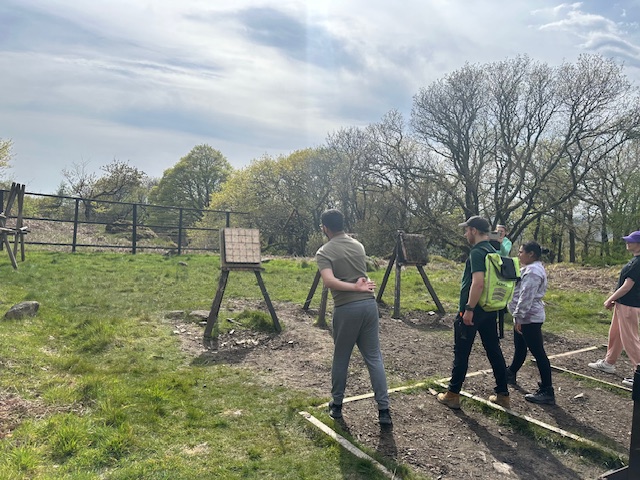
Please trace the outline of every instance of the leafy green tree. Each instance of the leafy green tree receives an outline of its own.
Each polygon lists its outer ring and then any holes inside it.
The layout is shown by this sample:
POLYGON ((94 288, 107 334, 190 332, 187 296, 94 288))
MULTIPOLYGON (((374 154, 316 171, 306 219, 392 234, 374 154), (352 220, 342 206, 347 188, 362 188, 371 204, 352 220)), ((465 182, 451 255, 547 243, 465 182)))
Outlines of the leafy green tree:
MULTIPOLYGON (((172 167, 164 171, 163 175, 156 186, 152 188, 149 194, 149 203, 158 205, 184 208, 182 219, 184 226, 191 226, 202 217, 200 210, 209 208, 211 195, 219 190, 233 170, 230 164, 221 152, 204 143, 195 147, 172 167)), ((150 222, 157 224, 178 224, 178 210, 154 210, 150 222)))
MULTIPOLYGON (((306 149, 276 158, 265 156, 243 169, 234 172, 219 192, 214 193, 211 198, 210 209, 215 210, 228 210, 247 213, 252 226, 260 229, 266 248, 273 252, 303 255, 308 253, 310 239, 314 240, 314 247, 321 243, 318 227, 321 213, 326 207, 333 190, 330 179, 333 162, 332 158, 324 149, 306 149)), ((208 228, 217 228, 220 224, 219 216, 213 213, 208 213, 199 225, 208 228)), ((246 218, 235 214, 236 226, 246 225, 246 218)))
POLYGON ((197 145, 188 154, 180 159, 177 164, 165 171, 157 186, 152 189, 149 198, 152 203, 162 205, 187 207, 197 209, 206 209, 209 205, 211 194, 219 190, 233 169, 221 152, 207 145, 197 145))

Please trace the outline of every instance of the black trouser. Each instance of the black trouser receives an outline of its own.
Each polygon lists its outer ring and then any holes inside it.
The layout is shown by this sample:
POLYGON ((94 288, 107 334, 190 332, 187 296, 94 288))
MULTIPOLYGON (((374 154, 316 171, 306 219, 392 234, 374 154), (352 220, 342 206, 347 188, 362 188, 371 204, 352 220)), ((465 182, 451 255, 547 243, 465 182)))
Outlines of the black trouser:
POLYGON ((503 309, 498 311, 498 335, 500 339, 504 338, 504 324, 505 314, 509 311, 507 310, 509 309, 505 308, 503 309))
POLYGON ((475 312, 473 319, 474 325, 470 326, 464 325, 460 313, 454 323, 454 356, 452 372, 448 390, 454 393, 460 392, 468 370, 468 362, 477 331, 479 334, 488 359, 492 367, 496 383, 495 392, 508 396, 505 360, 499 342, 496 321, 497 317, 496 312, 475 312))
POLYGON ((541 379, 541 387, 552 387, 552 379, 550 363, 544 348, 542 332, 541 331, 542 323, 522 324, 522 335, 514 330, 514 342, 515 350, 513 359, 509 370, 515 374, 522 366, 526 358, 528 348, 536 360, 541 379))

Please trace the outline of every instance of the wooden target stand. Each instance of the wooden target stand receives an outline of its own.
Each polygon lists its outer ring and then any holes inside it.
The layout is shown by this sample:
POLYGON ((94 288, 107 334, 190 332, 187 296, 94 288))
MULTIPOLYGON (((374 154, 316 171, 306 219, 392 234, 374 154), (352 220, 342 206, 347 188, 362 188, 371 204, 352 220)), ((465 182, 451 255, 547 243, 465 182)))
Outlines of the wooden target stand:
MULTIPOLYGON (((29 231, 28 227, 23 225, 23 211, 25 190, 26 186, 24 184, 20 184, 13 182, 10 191, 6 207, 0 213, 0 250, 6 248, 9 258, 14 269, 19 268, 16 259, 18 255, 18 245, 20 245, 21 253, 21 260, 25 262, 25 256, 24 237, 29 231), (10 217, 16 219, 14 227, 7 227, 6 223, 10 217), (16 216, 11 215, 12 206, 17 201, 18 212, 16 216), (14 237, 13 250, 8 239, 9 235, 14 237)), ((0 192, 0 209, 3 209, 4 197, 0 192)))
MULTIPOLYGON (((424 270, 423 266, 428 263, 428 258, 425 239, 423 235, 407 234, 402 231, 398 231, 395 247, 376 298, 377 303, 381 303, 383 294, 394 263, 396 264, 396 280, 394 300, 394 309, 392 318, 400 318, 400 292, 401 266, 406 265, 415 265, 419 272, 425 285, 438 309, 438 313, 445 314, 444 309, 424 270)), ((321 327, 326 327, 326 307, 328 296, 328 289, 323 287, 317 324, 321 327)), ((303 306, 303 310, 307 311, 309 307, 321 278, 320 272, 317 271, 306 300, 303 306)))
POLYGON ((401 267, 415 265, 419 272, 425 285, 438 309, 439 313, 444 314, 445 310, 429 280, 423 266, 428 263, 428 258, 425 238, 423 235, 407 234, 403 231, 399 230, 397 234, 395 247, 386 270, 379 290, 376 299, 378 303, 381 303, 383 294, 392 269, 395 262, 396 268, 395 279, 394 306, 392 318, 400 318, 401 276, 401 267))
POLYGON ((204 346, 211 349, 217 347, 217 342, 219 330, 218 317, 230 271, 253 271, 273 321, 276 332, 281 332, 281 327, 275 311, 261 276, 261 255, 259 237, 259 230, 253 229, 223 228, 220 232, 220 249, 221 273, 217 290, 207 321, 203 338, 204 346))

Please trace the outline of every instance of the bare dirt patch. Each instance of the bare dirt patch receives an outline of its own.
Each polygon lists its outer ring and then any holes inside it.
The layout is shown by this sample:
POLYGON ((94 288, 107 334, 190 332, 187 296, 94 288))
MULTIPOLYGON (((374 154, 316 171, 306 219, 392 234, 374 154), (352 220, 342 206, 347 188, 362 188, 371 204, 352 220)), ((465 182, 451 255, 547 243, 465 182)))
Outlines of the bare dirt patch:
MULTIPOLYGON (((333 425, 349 433, 361 444, 410 467, 428 478, 443 479, 595 479, 610 468, 604 465, 597 465, 573 452, 560 450, 535 441, 531 436, 509 426, 468 400, 464 400, 462 411, 454 412, 438 403, 428 389, 416 389, 410 392, 392 394, 393 430, 382 430, 377 422, 375 403, 370 399, 344 403, 344 421, 333 425)), ((316 311, 303 312, 300 305, 277 303, 275 307, 284 330, 281 334, 237 330, 220 336, 217 351, 206 351, 202 345, 203 326, 181 321, 177 326, 183 348, 195 362, 239 365, 256 371, 266 384, 283 386, 329 400, 331 359, 333 346, 330 331, 313 327, 316 311)), ((512 410, 594 441, 626 457, 629 448, 632 408, 630 391, 615 392, 567 374, 553 373, 558 406, 536 406, 522 400, 524 393, 535 391, 539 377, 535 364, 527 362, 518 375, 518 387, 512 390, 512 410)), ((380 325, 382 348, 390 387, 449 377, 452 359, 452 315, 443 316, 422 312, 404 312, 401 319, 391 319, 389 308, 382 308, 380 325)), ((585 364, 604 355, 601 349, 551 361, 555 364, 616 383, 628 373, 624 363, 619 365, 620 374, 616 377, 591 370, 585 364)), ((546 347, 549 356, 601 344, 607 339, 546 334, 546 347)), ((352 357, 346 395, 353 396, 370 393, 368 372, 357 350, 352 357)), ((468 378, 463 388, 470 393, 485 398, 492 393, 493 379, 491 373, 468 378)), ((471 356, 469 372, 491 368, 478 339, 471 356)), ((262 303, 231 300, 222 305, 227 309, 266 309, 262 303)), ((509 331, 503 341, 504 356, 509 361, 514 350, 509 331)))
POLYGON ((596 291, 605 295, 614 291, 616 286, 620 271, 620 267, 593 267, 577 266, 573 267, 565 264, 552 264, 544 266, 547 272, 549 283, 556 288, 567 291, 585 292, 590 291, 596 291))
POLYGON ((46 406, 37 401, 32 401, 21 398, 20 396, 8 393, 0 393, 0 439, 11 436, 13 431, 21 422, 28 418, 43 418, 53 413, 58 410, 46 406))

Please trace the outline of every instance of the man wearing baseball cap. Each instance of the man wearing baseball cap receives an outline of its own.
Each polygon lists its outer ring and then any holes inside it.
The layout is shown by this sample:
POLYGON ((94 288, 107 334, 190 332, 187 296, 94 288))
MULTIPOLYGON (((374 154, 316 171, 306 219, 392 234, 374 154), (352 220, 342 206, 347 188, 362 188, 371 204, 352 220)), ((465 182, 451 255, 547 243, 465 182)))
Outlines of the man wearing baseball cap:
MULTIPOLYGON (((626 242, 626 249, 633 254, 633 258, 622 268, 616 290, 604 301, 604 307, 613 311, 612 319, 609 333, 607 351, 605 358, 588 364, 589 367, 608 373, 615 373, 615 364, 623 349, 632 363, 634 371, 640 363, 640 338, 638 334, 638 327, 640 319, 640 231, 635 231, 621 238, 626 242)), ((622 383, 628 386, 633 386, 633 377, 624 378, 622 383)))
POLYGON ((505 361, 500 345, 497 330, 497 312, 486 312, 478 304, 484 286, 485 258, 487 254, 496 252, 489 242, 490 223, 482 217, 472 216, 465 222, 458 225, 464 228, 464 235, 471 247, 461 282, 459 312, 454 324, 454 361, 447 392, 436 396, 439 402, 453 409, 460 409, 460 392, 467 373, 469 357, 475 340, 476 332, 480 334, 487 356, 491 364, 496 382, 495 395, 490 395, 489 400, 505 408, 511 408, 507 383, 507 375, 505 361))

